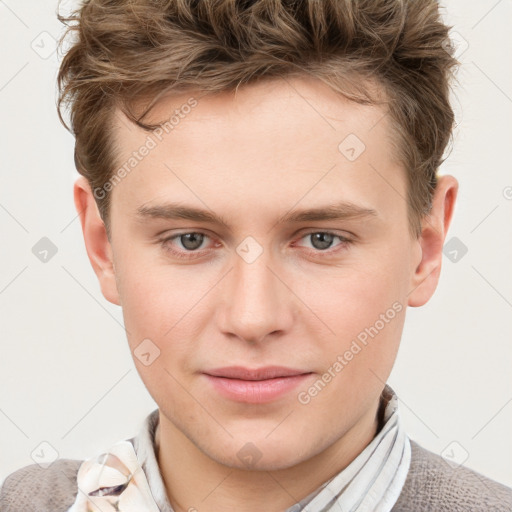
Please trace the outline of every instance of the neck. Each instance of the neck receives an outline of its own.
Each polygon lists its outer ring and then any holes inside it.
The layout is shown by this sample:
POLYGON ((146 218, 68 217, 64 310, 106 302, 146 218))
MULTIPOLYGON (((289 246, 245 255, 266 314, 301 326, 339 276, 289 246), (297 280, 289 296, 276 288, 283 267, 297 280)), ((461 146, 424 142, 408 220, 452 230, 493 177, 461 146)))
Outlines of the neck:
POLYGON ((214 512, 220 510, 227 512, 244 510, 248 512, 264 510, 270 512, 283 511, 307 496, 328 480, 344 469, 357 457, 376 435, 380 427, 379 420, 379 403, 377 402, 358 423, 324 450, 316 455, 293 466, 278 470, 268 471, 244 470, 227 466, 214 460, 198 449, 173 423, 166 419, 160 411, 159 424, 155 434, 156 455, 169 501, 175 512, 189 512, 197 509, 203 512, 214 512))

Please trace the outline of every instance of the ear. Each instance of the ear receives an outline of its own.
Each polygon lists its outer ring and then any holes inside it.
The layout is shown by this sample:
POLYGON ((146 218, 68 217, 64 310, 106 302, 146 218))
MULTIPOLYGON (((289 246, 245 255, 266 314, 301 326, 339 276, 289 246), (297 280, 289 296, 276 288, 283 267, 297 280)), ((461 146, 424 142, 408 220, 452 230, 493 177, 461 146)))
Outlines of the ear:
POLYGON ((441 268, 443 246, 452 217, 458 190, 458 182, 453 176, 446 175, 439 177, 433 198, 431 212, 422 219, 422 231, 417 243, 421 246, 421 259, 412 276, 410 287, 413 291, 409 294, 408 305, 414 307, 422 306, 431 298, 438 284, 441 268))
POLYGON ((91 190, 89 183, 85 177, 81 176, 75 181, 74 188, 74 199, 75 207, 79 215, 81 224, 87 253, 92 266, 99 281, 102 293, 107 300, 112 303, 117 305, 121 305, 115 277, 115 273, 111 243, 108 239, 105 226, 98 209, 95 198, 91 190))

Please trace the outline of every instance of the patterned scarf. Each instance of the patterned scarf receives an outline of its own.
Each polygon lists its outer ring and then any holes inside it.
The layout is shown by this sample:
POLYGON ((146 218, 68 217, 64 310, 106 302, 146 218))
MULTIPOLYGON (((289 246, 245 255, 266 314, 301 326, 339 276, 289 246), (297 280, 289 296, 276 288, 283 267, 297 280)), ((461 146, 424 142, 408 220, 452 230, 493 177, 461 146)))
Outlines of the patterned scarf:
MULTIPOLYGON (((384 408, 383 426, 367 447, 344 469, 299 502, 284 512, 333 512, 337 511, 352 512, 389 512, 397 500, 405 481, 409 469, 411 454, 410 442, 399 420, 397 395, 386 385, 381 398, 384 408)), ((158 425, 158 408, 146 418, 139 436, 133 442, 129 440, 116 442, 107 452, 83 462, 77 474, 78 491, 75 502, 67 512, 174 512, 167 498, 155 454, 155 432, 158 425)))

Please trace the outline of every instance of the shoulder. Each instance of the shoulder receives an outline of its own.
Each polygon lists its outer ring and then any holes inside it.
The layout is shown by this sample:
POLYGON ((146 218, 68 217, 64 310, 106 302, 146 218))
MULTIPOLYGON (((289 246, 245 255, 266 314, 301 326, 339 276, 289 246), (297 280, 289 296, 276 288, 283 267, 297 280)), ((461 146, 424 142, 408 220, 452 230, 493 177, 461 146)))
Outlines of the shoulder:
POLYGON ((29 512, 33 511, 42 512, 65 512, 74 503, 77 492, 76 476, 80 466, 83 461, 70 459, 58 459, 45 469, 37 464, 32 464, 21 468, 7 476, 0 490, 0 511, 5 512, 29 512))
MULTIPOLYGON (((56 460, 48 467, 44 468, 37 464, 32 464, 21 468, 7 476, 0 488, 0 512, 66 512, 74 504, 78 492, 77 481, 78 471, 84 460, 62 458, 56 460)), ((128 441, 134 444, 135 438, 131 437, 128 441)))
POLYGON ((408 512, 412 509, 416 512, 477 512, 481 511, 508 512, 512 511, 512 489, 463 466, 453 467, 440 456, 422 447, 415 442, 411 440, 411 464, 407 478, 398 500, 393 508, 393 512, 408 512))

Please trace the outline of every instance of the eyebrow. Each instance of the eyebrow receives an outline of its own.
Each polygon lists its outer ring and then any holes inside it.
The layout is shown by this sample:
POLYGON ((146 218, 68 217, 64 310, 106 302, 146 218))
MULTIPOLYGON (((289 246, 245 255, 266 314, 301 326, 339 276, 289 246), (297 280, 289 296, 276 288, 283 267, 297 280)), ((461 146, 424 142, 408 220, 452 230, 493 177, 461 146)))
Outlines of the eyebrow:
MULTIPOLYGON (((364 207, 348 202, 341 202, 334 204, 313 208, 298 210, 293 210, 281 217, 278 223, 297 223, 309 221, 340 220, 346 220, 359 218, 378 217, 377 211, 371 208, 364 207)), ((151 206, 140 206, 137 210, 137 218, 142 222, 152 219, 161 219, 172 220, 179 219, 211 223, 220 225, 230 230, 229 224, 223 217, 205 209, 187 206, 177 203, 168 203, 164 204, 151 206)))

